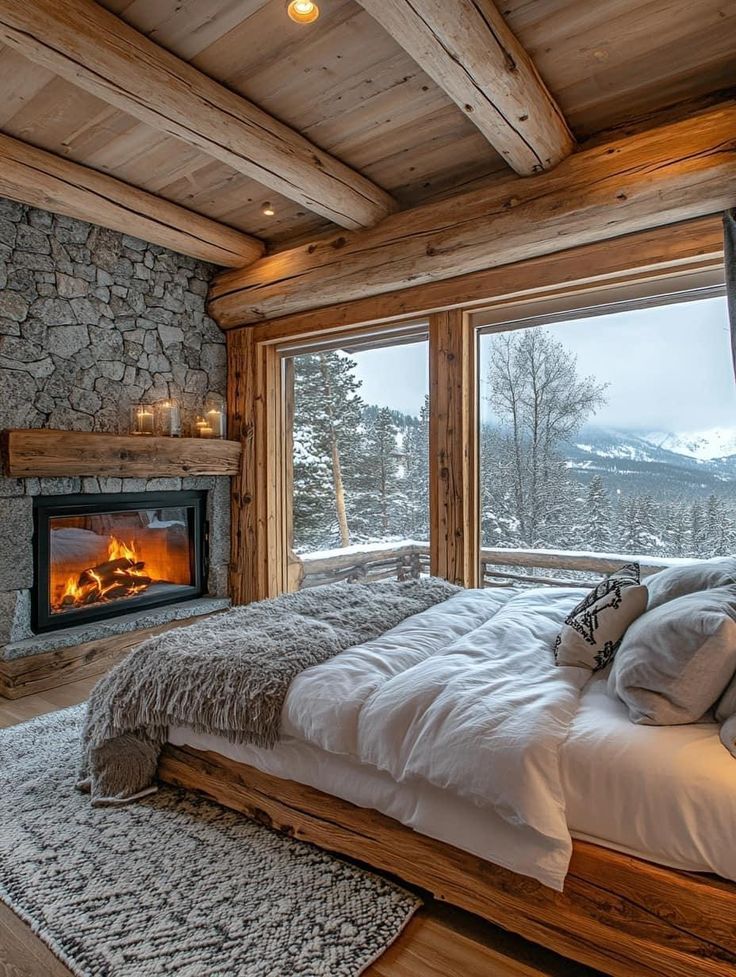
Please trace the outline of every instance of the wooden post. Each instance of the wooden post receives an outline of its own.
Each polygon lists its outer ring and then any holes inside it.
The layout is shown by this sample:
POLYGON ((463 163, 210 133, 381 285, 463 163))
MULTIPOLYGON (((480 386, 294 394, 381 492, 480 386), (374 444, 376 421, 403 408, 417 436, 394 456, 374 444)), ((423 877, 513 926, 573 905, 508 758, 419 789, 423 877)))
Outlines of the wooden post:
POLYGON ((232 478, 231 511, 232 515, 230 577, 231 597, 234 604, 242 604, 278 595, 287 589, 286 531, 281 493, 280 465, 281 461, 280 439, 283 428, 280 367, 281 357, 273 347, 256 342, 251 330, 239 330, 228 334, 228 414, 229 436, 242 444, 239 473, 232 478))
POLYGON ((472 587, 477 586, 479 570, 477 521, 477 441, 475 375, 475 339, 467 315, 457 309, 433 314, 429 321, 430 388, 430 534, 431 573, 455 583, 472 587))

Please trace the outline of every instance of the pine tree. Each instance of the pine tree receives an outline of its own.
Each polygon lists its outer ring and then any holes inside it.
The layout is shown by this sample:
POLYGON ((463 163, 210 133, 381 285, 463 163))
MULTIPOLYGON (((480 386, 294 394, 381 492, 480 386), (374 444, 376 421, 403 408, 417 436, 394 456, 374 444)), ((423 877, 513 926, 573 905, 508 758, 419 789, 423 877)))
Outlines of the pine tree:
POLYGON ((711 494, 706 502, 704 516, 704 554, 710 557, 715 556, 728 555, 732 550, 734 543, 734 524, 725 503, 714 494, 711 494))
POLYGON ((681 558, 689 554, 689 510, 686 504, 681 500, 677 500, 661 507, 659 516, 661 545, 658 556, 681 558))
POLYGON ((385 539, 400 531, 406 506, 399 474, 398 429, 391 410, 384 407, 378 409, 372 418, 365 426, 363 442, 362 476, 360 480, 360 489, 350 494, 357 504, 355 519, 361 521, 366 537, 374 539, 385 539))
POLYGON ((422 541, 429 541, 429 396, 426 394, 417 423, 408 428, 404 437, 404 480, 406 497, 408 506, 407 527, 409 535, 414 539, 422 541))
POLYGON ((691 506, 690 515, 689 540, 689 549, 688 556, 699 558, 703 557, 707 553, 705 535, 705 519, 702 507, 699 501, 694 501, 691 506))
POLYGON ((657 531, 657 512, 655 503, 651 496, 647 495, 643 497, 633 497, 622 500, 620 507, 620 516, 619 531, 621 544, 624 552, 632 557, 657 554, 661 545, 661 541, 657 531))
POLYGON ((587 498, 585 504, 586 520, 584 530, 584 544, 586 548, 595 551, 608 551, 611 545, 611 507, 610 500, 603 481, 600 475, 595 475, 588 486, 587 498))
POLYGON ((355 361, 337 351, 299 355, 294 361, 294 485, 293 508, 295 549, 325 547, 338 542, 342 547, 350 544, 350 536, 345 489, 345 470, 350 469, 361 446, 357 435, 364 405, 359 395, 360 382, 354 375, 355 361))
POLYGON ((516 514, 516 500, 513 489, 514 480, 511 442, 495 425, 483 424, 480 433, 480 461, 481 539, 483 544, 490 547, 519 547, 522 543, 519 520, 516 514))

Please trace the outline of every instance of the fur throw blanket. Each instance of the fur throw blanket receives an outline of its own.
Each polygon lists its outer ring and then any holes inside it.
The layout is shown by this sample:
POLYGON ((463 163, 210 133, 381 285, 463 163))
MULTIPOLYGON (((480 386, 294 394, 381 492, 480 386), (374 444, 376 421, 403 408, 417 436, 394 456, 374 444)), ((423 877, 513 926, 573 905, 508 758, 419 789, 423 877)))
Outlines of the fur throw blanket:
POLYGON ((362 584, 332 584, 236 608, 185 627, 174 629, 146 640, 96 685, 90 697, 84 729, 80 788, 91 793, 93 805, 114 804, 134 800, 152 792, 160 752, 171 725, 181 725, 236 741, 270 748, 278 741, 282 708, 291 681, 302 671, 325 661, 351 647, 376 638, 409 617, 453 596, 461 589, 437 578, 362 584))

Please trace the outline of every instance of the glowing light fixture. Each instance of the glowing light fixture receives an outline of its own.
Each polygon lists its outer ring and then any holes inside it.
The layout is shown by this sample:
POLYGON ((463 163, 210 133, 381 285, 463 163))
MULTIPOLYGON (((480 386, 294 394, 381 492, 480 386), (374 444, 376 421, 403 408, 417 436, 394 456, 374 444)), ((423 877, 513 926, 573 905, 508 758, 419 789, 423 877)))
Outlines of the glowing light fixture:
POLYGON ((308 24, 314 22, 319 16, 319 7, 311 0, 291 0, 287 8, 288 16, 297 23, 302 24, 308 24))
POLYGON ((275 210, 270 202, 265 202, 262 207, 262 211, 263 215, 271 217, 275 215, 275 210))

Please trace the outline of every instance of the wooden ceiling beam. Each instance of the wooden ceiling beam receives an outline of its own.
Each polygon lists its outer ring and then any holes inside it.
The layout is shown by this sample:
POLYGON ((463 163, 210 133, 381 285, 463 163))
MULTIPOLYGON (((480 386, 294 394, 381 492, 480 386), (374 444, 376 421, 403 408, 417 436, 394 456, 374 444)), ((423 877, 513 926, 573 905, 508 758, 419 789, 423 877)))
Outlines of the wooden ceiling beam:
POLYGON ((575 143, 562 112, 539 75, 532 61, 491 0, 357 0, 453 100, 515 171, 523 176, 551 169, 573 151, 575 143))
POLYGON ((372 230, 341 235, 265 257, 245 270, 219 274, 210 289, 210 312, 224 329, 386 293, 495 267, 721 211, 736 204, 736 103, 731 101, 690 118, 585 150, 568 157, 554 170, 530 180, 514 177, 490 186, 394 215, 372 230))
POLYGON ((178 137, 238 171, 341 226, 353 229, 371 227, 398 207, 383 189, 314 145, 297 132, 158 45, 91 0, 0 0, 0 41, 31 60, 161 132, 178 137))
POLYGON ((0 133, 0 196, 131 235, 193 257, 227 267, 244 267, 262 256, 265 249, 261 241, 99 172, 31 146, 0 133))

